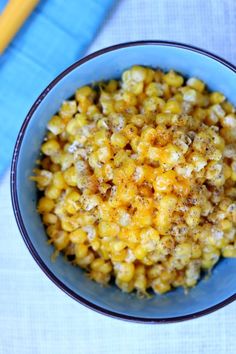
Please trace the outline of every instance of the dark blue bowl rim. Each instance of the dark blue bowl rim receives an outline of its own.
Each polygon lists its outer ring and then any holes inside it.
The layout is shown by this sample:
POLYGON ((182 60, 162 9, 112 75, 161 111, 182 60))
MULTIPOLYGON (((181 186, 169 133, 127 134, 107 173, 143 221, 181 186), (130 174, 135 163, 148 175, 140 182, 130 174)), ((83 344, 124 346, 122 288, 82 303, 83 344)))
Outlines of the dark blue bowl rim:
POLYGON ((131 316, 111 311, 96 305, 76 293, 68 287, 59 279, 53 273, 46 265, 37 252, 32 243, 30 237, 27 232, 20 211, 18 199, 18 194, 16 185, 17 177, 17 167, 22 143, 26 129, 32 116, 42 101, 56 84, 69 73, 84 63, 96 57, 108 52, 118 50, 123 48, 148 45, 167 46, 180 48, 201 54, 219 62, 236 73, 236 67, 227 61, 218 56, 207 51, 194 46, 177 42, 157 40, 146 40, 142 41, 128 42, 111 46, 97 51, 85 57, 71 65, 54 79, 44 90, 33 104, 24 121, 19 132, 14 149, 11 166, 11 175, 10 179, 11 197, 14 214, 19 229, 25 243, 31 254, 36 262, 46 275, 62 290, 68 295, 83 305, 99 313, 114 318, 139 323, 155 324, 162 323, 170 323, 183 321, 193 319, 213 312, 236 300, 236 293, 215 305, 201 311, 181 316, 166 318, 144 318, 136 316, 131 316))

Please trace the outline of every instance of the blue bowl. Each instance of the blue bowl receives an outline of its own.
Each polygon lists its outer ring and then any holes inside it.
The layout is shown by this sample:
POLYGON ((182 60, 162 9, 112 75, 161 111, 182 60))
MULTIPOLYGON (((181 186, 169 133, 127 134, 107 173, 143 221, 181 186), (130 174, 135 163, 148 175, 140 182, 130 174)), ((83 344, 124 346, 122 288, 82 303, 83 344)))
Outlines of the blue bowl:
POLYGON ((58 109, 62 101, 72 96, 76 89, 81 86, 98 81, 119 78, 124 70, 136 64, 154 67, 159 67, 164 70, 173 69, 180 72, 187 77, 195 76, 205 81, 210 89, 220 91, 236 106, 236 68, 224 60, 212 54, 194 47, 176 43, 156 41, 144 41, 118 45, 98 51, 75 63, 61 74, 46 88, 33 105, 23 124, 16 142, 12 164, 11 179, 11 189, 14 212, 20 231, 29 250, 38 264, 53 282, 69 295, 84 305, 101 313, 117 318, 146 323, 172 322, 186 320, 209 313, 233 301, 236 297, 236 259, 222 259, 215 267, 209 280, 203 279, 186 295, 181 287, 162 296, 157 295, 149 299, 139 299, 135 295, 123 293, 114 286, 103 287, 88 279, 80 268, 71 266, 61 255, 55 262, 51 262, 51 256, 53 248, 46 243, 47 238, 40 217, 36 211, 36 203, 37 197, 35 184, 29 180, 40 150, 40 146, 44 137, 48 120, 58 109))

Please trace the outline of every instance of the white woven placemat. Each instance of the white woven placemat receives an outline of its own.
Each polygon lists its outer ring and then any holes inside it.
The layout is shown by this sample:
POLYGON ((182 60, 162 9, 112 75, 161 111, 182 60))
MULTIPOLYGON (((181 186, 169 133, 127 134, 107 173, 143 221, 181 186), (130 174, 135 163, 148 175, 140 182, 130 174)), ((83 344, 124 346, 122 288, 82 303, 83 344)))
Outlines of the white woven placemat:
MULTIPOLYGON (((108 318, 88 310, 71 299, 50 282, 33 260, 25 246, 17 229, 11 208, 9 186, 9 177, 8 173, 0 185, 0 224, 1 228, 0 239, 0 354, 60 354, 64 353, 97 354, 123 353, 132 354, 168 354, 196 354, 200 353, 213 354, 232 354, 236 352, 236 341, 234 332, 236 328, 236 302, 210 315, 191 321, 177 324, 153 326, 128 323, 108 318)), ((144 39, 162 39, 186 42, 213 51, 236 64, 236 48, 234 43, 236 36, 236 2, 229 0, 127 0, 121 0, 99 33, 97 38, 91 47, 90 52, 106 46, 125 41, 144 39)))

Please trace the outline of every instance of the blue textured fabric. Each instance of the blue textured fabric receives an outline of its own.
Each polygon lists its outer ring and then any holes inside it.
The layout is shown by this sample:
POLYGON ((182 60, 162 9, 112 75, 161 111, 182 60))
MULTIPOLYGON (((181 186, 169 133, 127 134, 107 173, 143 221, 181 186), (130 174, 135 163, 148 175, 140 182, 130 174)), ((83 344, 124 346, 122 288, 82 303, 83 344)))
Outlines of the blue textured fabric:
MULTIPOLYGON (((111 8, 115 0, 72 0, 68 1, 58 0, 42 0, 38 6, 26 22, 6 51, 0 58, 0 120, 1 124, 0 135, 1 146, 0 149, 0 177, 9 165, 13 150, 17 134, 24 118, 34 101, 47 84, 58 74, 69 65, 81 57, 91 42, 104 19, 107 13, 111 8)), ((5 0, 0 0, 0 9, 4 8, 5 0)))

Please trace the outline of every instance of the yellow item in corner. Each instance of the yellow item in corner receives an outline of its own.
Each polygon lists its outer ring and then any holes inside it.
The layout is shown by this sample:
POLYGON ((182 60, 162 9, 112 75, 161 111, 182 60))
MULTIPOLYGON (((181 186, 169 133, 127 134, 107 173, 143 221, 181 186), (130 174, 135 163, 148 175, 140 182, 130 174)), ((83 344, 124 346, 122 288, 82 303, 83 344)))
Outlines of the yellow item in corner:
POLYGON ((2 54, 13 38, 28 17, 39 2, 39 0, 9 0, 9 1, 3 11, 0 15, 0 54, 2 54))

